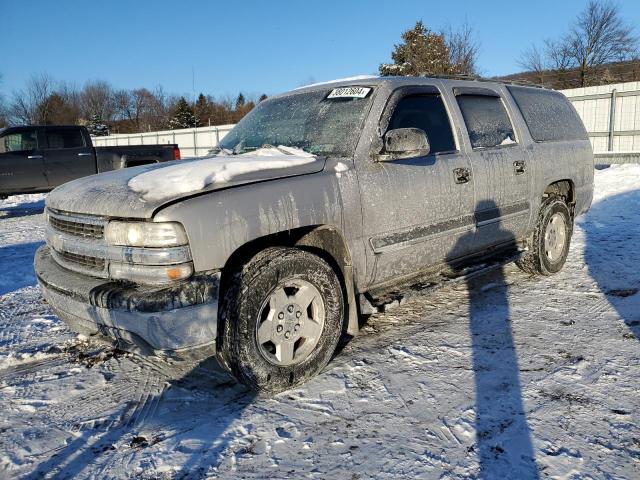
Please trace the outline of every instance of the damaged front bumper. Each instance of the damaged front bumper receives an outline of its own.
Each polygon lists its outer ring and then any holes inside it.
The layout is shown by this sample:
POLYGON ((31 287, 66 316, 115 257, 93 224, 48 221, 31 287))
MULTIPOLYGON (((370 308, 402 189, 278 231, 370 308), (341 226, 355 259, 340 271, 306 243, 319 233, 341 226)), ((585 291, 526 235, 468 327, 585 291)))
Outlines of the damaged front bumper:
POLYGON ((138 350, 146 354, 161 353, 172 356, 194 359, 205 358, 215 353, 220 272, 197 275, 188 280, 170 286, 154 287, 106 280, 70 271, 60 266, 52 257, 49 247, 43 246, 36 252, 34 265, 39 284, 45 298, 56 314, 76 332, 90 335, 101 334, 116 340, 126 348, 138 350))

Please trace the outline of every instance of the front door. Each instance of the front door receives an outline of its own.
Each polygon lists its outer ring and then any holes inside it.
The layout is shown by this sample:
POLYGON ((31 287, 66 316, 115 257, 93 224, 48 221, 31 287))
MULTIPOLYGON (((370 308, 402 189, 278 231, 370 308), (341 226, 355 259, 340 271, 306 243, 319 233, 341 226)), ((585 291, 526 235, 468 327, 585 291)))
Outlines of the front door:
POLYGON ((469 159, 459 148, 445 103, 438 89, 434 87, 407 87, 394 92, 379 125, 381 133, 398 128, 418 128, 424 130, 430 142, 430 155, 415 158, 381 162, 376 162, 372 159, 357 167, 363 211, 363 230, 369 251, 368 276, 370 285, 379 285, 402 276, 408 276, 444 261, 455 250, 464 253, 467 247, 458 240, 473 227, 472 217, 474 194, 469 159))
POLYGON ((17 193, 46 190, 48 186, 45 170, 42 150, 39 148, 38 129, 34 127, 10 128, 0 136, 0 193, 17 193))
POLYGON ((79 127, 45 127, 46 146, 44 151, 46 171, 53 188, 69 181, 96 173, 96 165, 92 146, 87 144, 79 127))

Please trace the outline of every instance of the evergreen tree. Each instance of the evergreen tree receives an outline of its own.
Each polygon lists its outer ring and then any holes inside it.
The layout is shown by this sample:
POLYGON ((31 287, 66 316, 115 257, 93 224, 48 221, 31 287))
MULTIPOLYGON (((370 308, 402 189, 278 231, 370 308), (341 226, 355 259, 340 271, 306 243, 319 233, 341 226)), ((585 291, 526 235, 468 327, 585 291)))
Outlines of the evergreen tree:
POLYGON ((87 128, 91 136, 105 136, 109 135, 109 128, 100 118, 98 114, 93 114, 87 127, 87 128))
POLYGON ((210 100, 201 92, 198 97, 194 106, 194 113, 196 118, 197 126, 205 125, 210 122, 211 117, 211 113, 212 108, 210 100))
POLYGON ((189 104, 184 97, 180 97, 175 106, 173 115, 170 121, 170 128, 175 129, 193 128, 197 126, 197 120, 192 107, 189 104))
POLYGON ((443 35, 432 32, 423 25, 422 21, 418 21, 413 29, 405 31, 402 35, 402 43, 395 45, 392 55, 393 64, 380 64, 379 71, 382 76, 424 76, 455 73, 452 66, 446 40, 443 35))
POLYGON ((236 110, 241 110, 244 106, 246 101, 245 96, 241 93, 240 92, 236 100, 235 107, 236 110))
POLYGON ((268 97, 267 95, 263 93, 262 96, 261 94, 258 101, 261 102, 267 99, 268 97))

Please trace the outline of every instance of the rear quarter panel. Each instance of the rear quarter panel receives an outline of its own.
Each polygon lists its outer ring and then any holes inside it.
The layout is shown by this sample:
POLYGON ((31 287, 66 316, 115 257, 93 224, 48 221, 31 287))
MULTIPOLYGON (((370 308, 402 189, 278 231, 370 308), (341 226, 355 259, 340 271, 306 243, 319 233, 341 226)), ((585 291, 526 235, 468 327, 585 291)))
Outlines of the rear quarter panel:
POLYGON ((591 204, 593 196, 593 185, 594 173, 593 154, 591 143, 587 139, 581 140, 534 143, 535 170, 534 181, 534 197, 540 202, 545 189, 550 184, 560 180, 570 180, 574 184, 576 204, 575 211, 577 215, 586 212, 591 204))

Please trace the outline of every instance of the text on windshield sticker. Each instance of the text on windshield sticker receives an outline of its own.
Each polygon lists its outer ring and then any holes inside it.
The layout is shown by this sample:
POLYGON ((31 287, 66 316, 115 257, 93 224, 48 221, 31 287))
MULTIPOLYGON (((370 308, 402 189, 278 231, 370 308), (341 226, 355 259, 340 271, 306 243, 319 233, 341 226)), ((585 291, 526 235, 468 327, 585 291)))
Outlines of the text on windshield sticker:
POLYGON ((328 99, 339 98, 365 98, 369 93, 373 89, 366 87, 340 87, 332 90, 327 97, 328 99))

